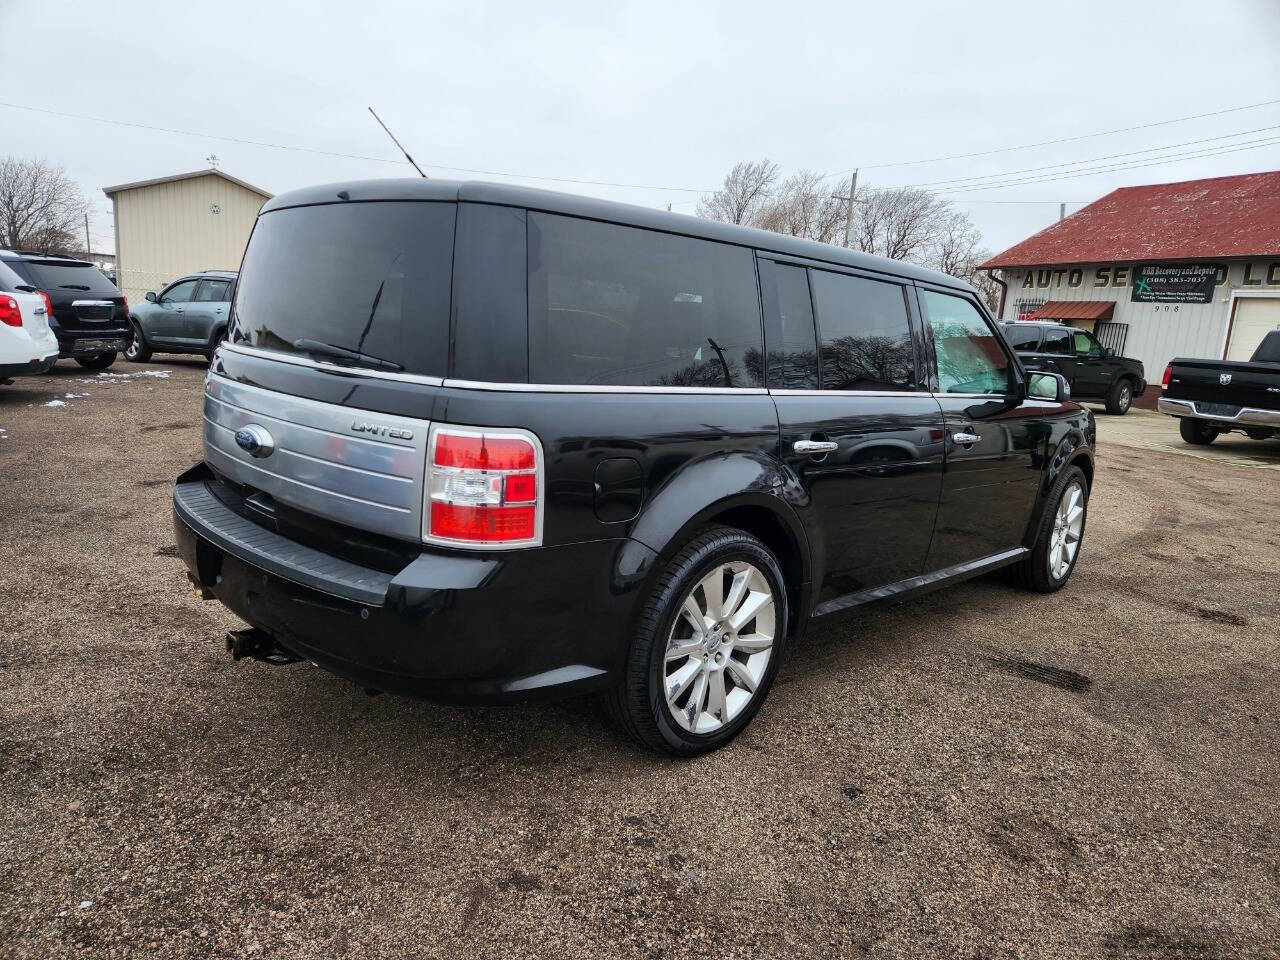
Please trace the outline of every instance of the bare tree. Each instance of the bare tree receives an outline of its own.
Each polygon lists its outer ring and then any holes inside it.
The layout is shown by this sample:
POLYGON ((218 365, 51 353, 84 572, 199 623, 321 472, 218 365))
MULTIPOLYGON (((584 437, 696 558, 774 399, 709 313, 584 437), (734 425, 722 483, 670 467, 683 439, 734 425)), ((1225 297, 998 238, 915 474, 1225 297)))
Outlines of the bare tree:
POLYGON ((45 252, 68 252, 77 249, 87 205, 79 186, 69 178, 62 167, 52 165, 41 159, 21 159, 10 156, 0 160, 0 247, 12 249, 30 249, 45 252))
POLYGON ((754 224, 779 177, 779 166, 767 159, 757 162, 738 162, 725 178, 721 189, 698 200, 697 215, 703 218, 744 225, 754 224))
POLYGON ((824 176, 813 171, 800 171, 783 182, 765 204, 753 225, 776 232, 828 243, 834 242, 842 234, 845 215, 845 205, 823 184, 824 176))
POLYGON ((861 191, 854 215, 853 242, 861 251, 895 259, 923 263, 929 259, 930 248, 952 211, 949 204, 928 191, 909 188, 890 189, 884 188, 861 191))

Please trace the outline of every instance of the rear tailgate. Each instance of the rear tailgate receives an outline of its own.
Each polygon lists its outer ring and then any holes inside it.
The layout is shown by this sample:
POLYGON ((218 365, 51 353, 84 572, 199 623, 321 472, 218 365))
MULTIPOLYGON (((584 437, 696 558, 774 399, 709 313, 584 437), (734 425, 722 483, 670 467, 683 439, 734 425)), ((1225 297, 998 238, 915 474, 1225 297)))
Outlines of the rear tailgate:
MULTIPOLYGON (((1165 394, 1167 398, 1195 401, 1202 410, 1206 404, 1217 404, 1236 408, 1245 407, 1280 410, 1280 363, 1183 359, 1172 360, 1170 381, 1165 394)), ((1223 415, 1233 415, 1225 410, 1223 415)))

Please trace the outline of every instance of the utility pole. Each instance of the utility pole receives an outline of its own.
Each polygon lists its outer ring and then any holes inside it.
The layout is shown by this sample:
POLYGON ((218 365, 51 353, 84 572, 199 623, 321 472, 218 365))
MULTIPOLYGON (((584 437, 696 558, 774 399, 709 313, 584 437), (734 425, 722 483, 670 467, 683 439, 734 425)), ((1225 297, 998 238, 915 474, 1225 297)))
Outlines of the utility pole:
POLYGON ((85 252, 88 257, 92 254, 89 226, 89 219, 87 210, 84 215, 85 234, 86 242, 85 252))
POLYGON ((855 202, 862 202, 855 199, 858 174, 858 169, 853 170, 848 197, 833 194, 834 198, 846 201, 845 245, 848 249, 852 245, 853 211, 855 202))
POLYGON ((1061 201, 1060 205, 1060 209, 1059 220, 1065 219, 1065 213, 1066 203, 1061 201))

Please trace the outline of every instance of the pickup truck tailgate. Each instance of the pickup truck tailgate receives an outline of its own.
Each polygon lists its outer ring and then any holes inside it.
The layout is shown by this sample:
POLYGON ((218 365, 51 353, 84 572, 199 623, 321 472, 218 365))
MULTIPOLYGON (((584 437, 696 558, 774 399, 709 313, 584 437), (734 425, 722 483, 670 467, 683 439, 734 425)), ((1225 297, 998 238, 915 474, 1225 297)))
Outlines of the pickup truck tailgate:
POLYGON ((1214 404, 1230 407, 1248 407, 1266 409, 1280 409, 1280 363, 1269 363, 1246 361, 1234 361, 1177 359, 1173 361, 1169 384, 1164 395, 1169 398, 1196 401, 1198 407, 1214 404))

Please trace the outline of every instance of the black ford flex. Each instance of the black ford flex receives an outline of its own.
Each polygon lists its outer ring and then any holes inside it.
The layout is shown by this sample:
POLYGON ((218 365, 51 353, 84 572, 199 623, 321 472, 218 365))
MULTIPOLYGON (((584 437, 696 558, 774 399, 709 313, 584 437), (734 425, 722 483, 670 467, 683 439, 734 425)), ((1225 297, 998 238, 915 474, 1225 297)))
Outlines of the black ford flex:
POLYGON ((276 197, 263 206, 243 260, 229 336, 205 380, 205 461, 178 478, 174 499, 178 546, 199 592, 221 601, 251 626, 227 637, 232 653, 276 662, 305 658, 371 688, 455 701, 500 701, 599 691, 622 728, 651 748, 689 754, 722 746, 748 723, 764 701, 786 647, 811 621, 1007 567, 1026 588, 1051 592, 1066 583, 1079 556, 1094 465, 1095 423, 1056 374, 1027 375, 970 286, 921 268, 771 233, 567 195, 486 184, 389 180, 316 187, 276 197))

